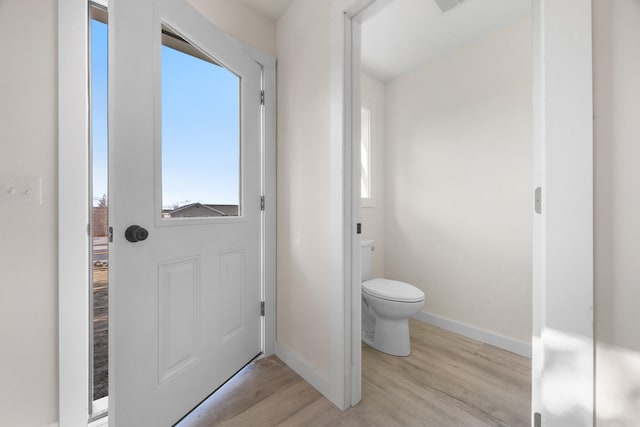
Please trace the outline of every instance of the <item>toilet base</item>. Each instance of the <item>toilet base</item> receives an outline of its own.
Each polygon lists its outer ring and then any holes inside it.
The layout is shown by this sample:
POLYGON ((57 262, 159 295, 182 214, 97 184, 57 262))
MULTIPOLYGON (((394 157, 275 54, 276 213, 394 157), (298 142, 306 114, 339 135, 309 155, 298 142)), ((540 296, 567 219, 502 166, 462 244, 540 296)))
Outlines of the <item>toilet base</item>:
POLYGON ((395 356, 409 356, 411 353, 409 329, 408 319, 400 320, 388 320, 376 318, 375 330, 372 342, 364 342, 375 349, 384 353, 395 356))

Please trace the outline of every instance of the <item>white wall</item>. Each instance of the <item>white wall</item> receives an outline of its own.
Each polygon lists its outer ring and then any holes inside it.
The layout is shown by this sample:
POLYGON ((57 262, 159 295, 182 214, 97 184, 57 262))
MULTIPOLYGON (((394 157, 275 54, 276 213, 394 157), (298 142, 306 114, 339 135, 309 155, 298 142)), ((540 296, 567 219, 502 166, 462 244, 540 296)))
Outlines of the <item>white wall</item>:
POLYGON ((278 59, 277 176, 278 205, 277 212, 277 342, 325 380, 329 372, 328 298, 329 280, 329 174, 330 12, 330 0, 296 0, 278 21, 276 29, 276 50, 278 59))
POLYGON ((529 344, 531 339, 531 220, 532 134, 531 25, 527 17, 391 82, 386 85, 385 190, 385 272, 387 278, 405 281, 421 288, 427 294, 424 311, 529 344))
POLYGON ((2 60, 0 71, 0 175, 35 176, 42 177, 43 204, 39 206, 11 206, 0 205, 0 426, 45 426, 57 420, 57 360, 57 230, 56 93, 56 2, 31 0, 2 0, 0 4, 0 53, 2 60))
POLYGON ((637 187, 640 182, 640 58, 640 2, 636 0, 594 0, 594 90, 595 112, 595 267, 596 289, 595 295, 596 383, 596 410, 598 426, 640 426, 640 335, 637 330, 640 323, 640 261, 640 192, 637 187))
MULTIPOLYGON (((0 426, 50 426, 58 419, 58 355, 57 180, 57 43, 57 1, 1 0, 0 5, 0 52, 2 59, 0 70, 0 175, 42 176, 43 203, 40 207, 0 206, 0 392, 0 426)), ((218 25, 242 41, 271 53, 275 52, 275 22, 233 0, 218 0, 212 4, 194 0, 218 25)))
POLYGON ((373 252, 372 269, 372 277, 384 277, 384 154, 384 125, 385 111, 384 84, 367 74, 361 73, 361 98, 364 105, 372 107, 372 133, 371 137, 372 149, 372 165, 373 191, 372 197, 375 201, 375 205, 361 206, 362 239, 374 240, 375 251, 373 252))
POLYGON ((252 46, 275 56, 275 23, 269 18, 261 14, 254 9, 236 0, 187 0, 190 4, 217 26, 220 29, 229 35, 246 44, 252 46))

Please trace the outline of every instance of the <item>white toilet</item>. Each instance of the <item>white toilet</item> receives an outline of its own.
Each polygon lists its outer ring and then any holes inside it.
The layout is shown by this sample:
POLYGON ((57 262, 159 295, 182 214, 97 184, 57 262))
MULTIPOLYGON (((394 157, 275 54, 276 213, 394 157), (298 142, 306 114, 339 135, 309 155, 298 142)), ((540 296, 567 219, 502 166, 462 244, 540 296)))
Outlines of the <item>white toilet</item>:
POLYGON ((381 352, 397 356, 407 356, 411 354, 408 320, 424 307, 425 296, 423 291, 407 283, 380 278, 371 278, 373 240, 361 240, 362 317, 362 341, 381 352))

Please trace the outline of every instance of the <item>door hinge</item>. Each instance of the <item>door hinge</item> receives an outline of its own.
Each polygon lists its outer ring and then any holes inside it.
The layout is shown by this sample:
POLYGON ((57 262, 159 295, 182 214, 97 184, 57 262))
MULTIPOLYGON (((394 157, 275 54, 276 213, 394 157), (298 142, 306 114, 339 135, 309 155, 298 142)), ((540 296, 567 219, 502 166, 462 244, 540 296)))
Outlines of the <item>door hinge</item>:
POLYGON ((260 208, 263 212, 265 209, 265 197, 263 194, 260 198, 260 208))
POLYGON ((260 312, 261 316, 265 316, 265 302, 263 301, 261 301, 260 308, 260 312))
POLYGON ((265 95, 264 90, 261 90, 260 93, 260 104, 263 105, 265 104, 265 95))
POLYGON ((541 419, 541 413, 537 412, 534 415, 534 427, 540 427, 542 426, 541 419))
POLYGON ((535 195, 534 199, 535 211, 536 213, 541 214, 542 206, 542 188, 538 186, 535 190, 535 195))
POLYGON ((357 228, 356 232, 357 234, 361 234, 362 230, 362 225, 361 223, 357 223, 357 228))
POLYGON ((87 235, 90 236, 91 236, 91 225, 89 224, 87 224, 86 229, 87 235))
POLYGON ((113 227, 109 227, 108 230, 108 240, 111 244, 113 241, 113 227))

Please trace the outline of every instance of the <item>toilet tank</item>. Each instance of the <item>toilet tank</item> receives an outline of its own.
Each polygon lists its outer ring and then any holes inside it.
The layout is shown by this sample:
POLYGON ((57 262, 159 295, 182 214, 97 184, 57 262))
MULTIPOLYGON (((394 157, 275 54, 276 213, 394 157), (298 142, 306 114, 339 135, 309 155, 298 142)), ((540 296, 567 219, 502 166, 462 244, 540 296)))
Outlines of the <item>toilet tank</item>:
POLYGON ((372 279, 372 262, 373 240, 361 240, 361 282, 372 279))

